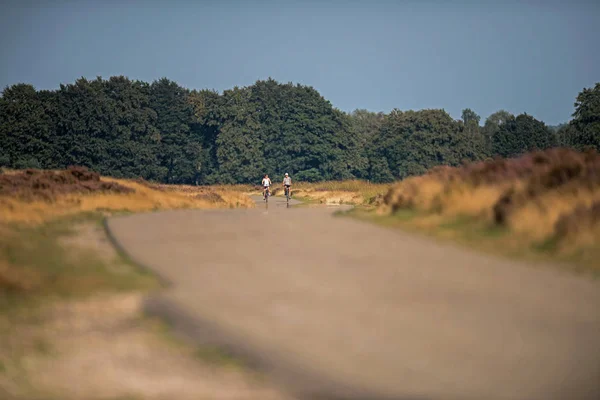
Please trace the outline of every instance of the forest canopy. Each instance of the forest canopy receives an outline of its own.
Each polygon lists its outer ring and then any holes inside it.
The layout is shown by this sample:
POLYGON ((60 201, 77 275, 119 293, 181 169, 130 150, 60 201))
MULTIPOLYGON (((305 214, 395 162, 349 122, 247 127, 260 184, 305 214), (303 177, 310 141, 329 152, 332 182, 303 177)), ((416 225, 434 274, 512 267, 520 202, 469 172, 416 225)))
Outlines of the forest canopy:
POLYGON ((583 150, 587 148, 600 149, 600 82, 578 94, 571 122, 553 128, 525 113, 516 116, 504 110, 492 114, 484 122, 470 107, 463 110, 461 119, 455 120, 443 109, 393 110, 388 114, 360 110, 346 113, 336 108, 312 87, 289 83, 283 84, 271 79, 261 80, 248 87, 235 87, 220 93, 209 90, 189 90, 166 78, 149 83, 116 76, 108 79, 89 80, 82 78, 71 84, 62 85, 56 90, 36 90, 32 85, 21 83, 4 88, 0 101, 0 166, 19 169, 26 168, 57 169, 75 165, 87 167, 103 175, 128 178, 140 178, 167 183, 210 184, 215 183, 257 183, 265 173, 277 177, 288 171, 296 180, 309 181, 357 179, 385 182, 422 173, 433 166, 444 165, 456 166, 466 161, 482 160, 496 156, 513 157, 532 150, 561 146, 583 150))

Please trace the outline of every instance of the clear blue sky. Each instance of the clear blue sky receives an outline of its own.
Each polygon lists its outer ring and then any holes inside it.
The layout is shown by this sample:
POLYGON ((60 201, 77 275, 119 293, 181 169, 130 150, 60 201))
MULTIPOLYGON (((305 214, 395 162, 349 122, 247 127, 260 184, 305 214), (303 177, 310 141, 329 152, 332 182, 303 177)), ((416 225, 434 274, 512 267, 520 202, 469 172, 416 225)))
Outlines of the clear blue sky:
POLYGON ((279 81, 307 84, 314 87, 335 106, 348 112, 356 108, 387 112, 393 108, 406 109, 443 108, 458 119, 463 108, 470 107, 484 118, 501 107, 514 113, 527 112, 551 125, 570 119, 576 94, 600 80, 600 1, 518 1, 514 0, 448 1, 244 1, 222 0, 218 2, 164 0, 130 1, 5 0, 0 2, 0 87, 24 81, 40 89, 52 89, 81 77, 122 75, 150 82, 161 77, 167 77, 188 88, 225 90, 234 86, 246 86, 270 76, 279 81))

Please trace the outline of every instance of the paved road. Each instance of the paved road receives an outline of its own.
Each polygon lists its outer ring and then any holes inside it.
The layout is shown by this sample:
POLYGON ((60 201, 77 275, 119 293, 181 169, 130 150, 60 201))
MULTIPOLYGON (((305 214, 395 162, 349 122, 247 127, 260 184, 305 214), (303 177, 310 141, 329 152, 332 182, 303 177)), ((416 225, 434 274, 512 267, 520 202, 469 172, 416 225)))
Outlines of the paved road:
POLYGON ((148 309, 171 318, 176 327, 205 342, 219 344, 245 357, 300 398, 321 399, 600 399, 600 282, 548 268, 505 261, 351 219, 331 216, 333 208, 287 207, 281 199, 272 198, 267 208, 263 202, 254 210, 178 211, 143 214, 112 218, 107 225, 114 238, 134 260, 152 269, 172 284, 164 294, 149 301, 148 309))

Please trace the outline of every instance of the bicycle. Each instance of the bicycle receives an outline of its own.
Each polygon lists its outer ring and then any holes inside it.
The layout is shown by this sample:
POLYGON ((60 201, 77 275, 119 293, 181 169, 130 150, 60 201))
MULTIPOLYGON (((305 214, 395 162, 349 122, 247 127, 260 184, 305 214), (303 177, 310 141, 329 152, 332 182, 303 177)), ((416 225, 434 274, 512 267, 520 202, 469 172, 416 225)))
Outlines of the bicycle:
POLYGON ((285 195, 286 199, 286 202, 289 203, 290 195, 290 187, 288 186, 284 186, 285 195))

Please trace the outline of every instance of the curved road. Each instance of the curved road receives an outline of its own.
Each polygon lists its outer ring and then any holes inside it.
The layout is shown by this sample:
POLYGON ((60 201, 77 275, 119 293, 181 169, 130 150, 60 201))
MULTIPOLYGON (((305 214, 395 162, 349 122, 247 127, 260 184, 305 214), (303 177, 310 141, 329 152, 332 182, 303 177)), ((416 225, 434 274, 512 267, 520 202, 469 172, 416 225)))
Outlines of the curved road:
POLYGON ((600 283, 553 269, 503 260, 347 218, 330 216, 337 208, 286 207, 283 199, 273 197, 267 207, 260 200, 257 209, 208 211, 188 210, 141 214, 112 218, 106 223, 112 237, 132 259, 156 272, 171 284, 168 290, 148 302, 148 311, 168 317, 176 328, 204 343, 220 345, 249 360, 298 398, 319 399, 600 399, 600 283))

